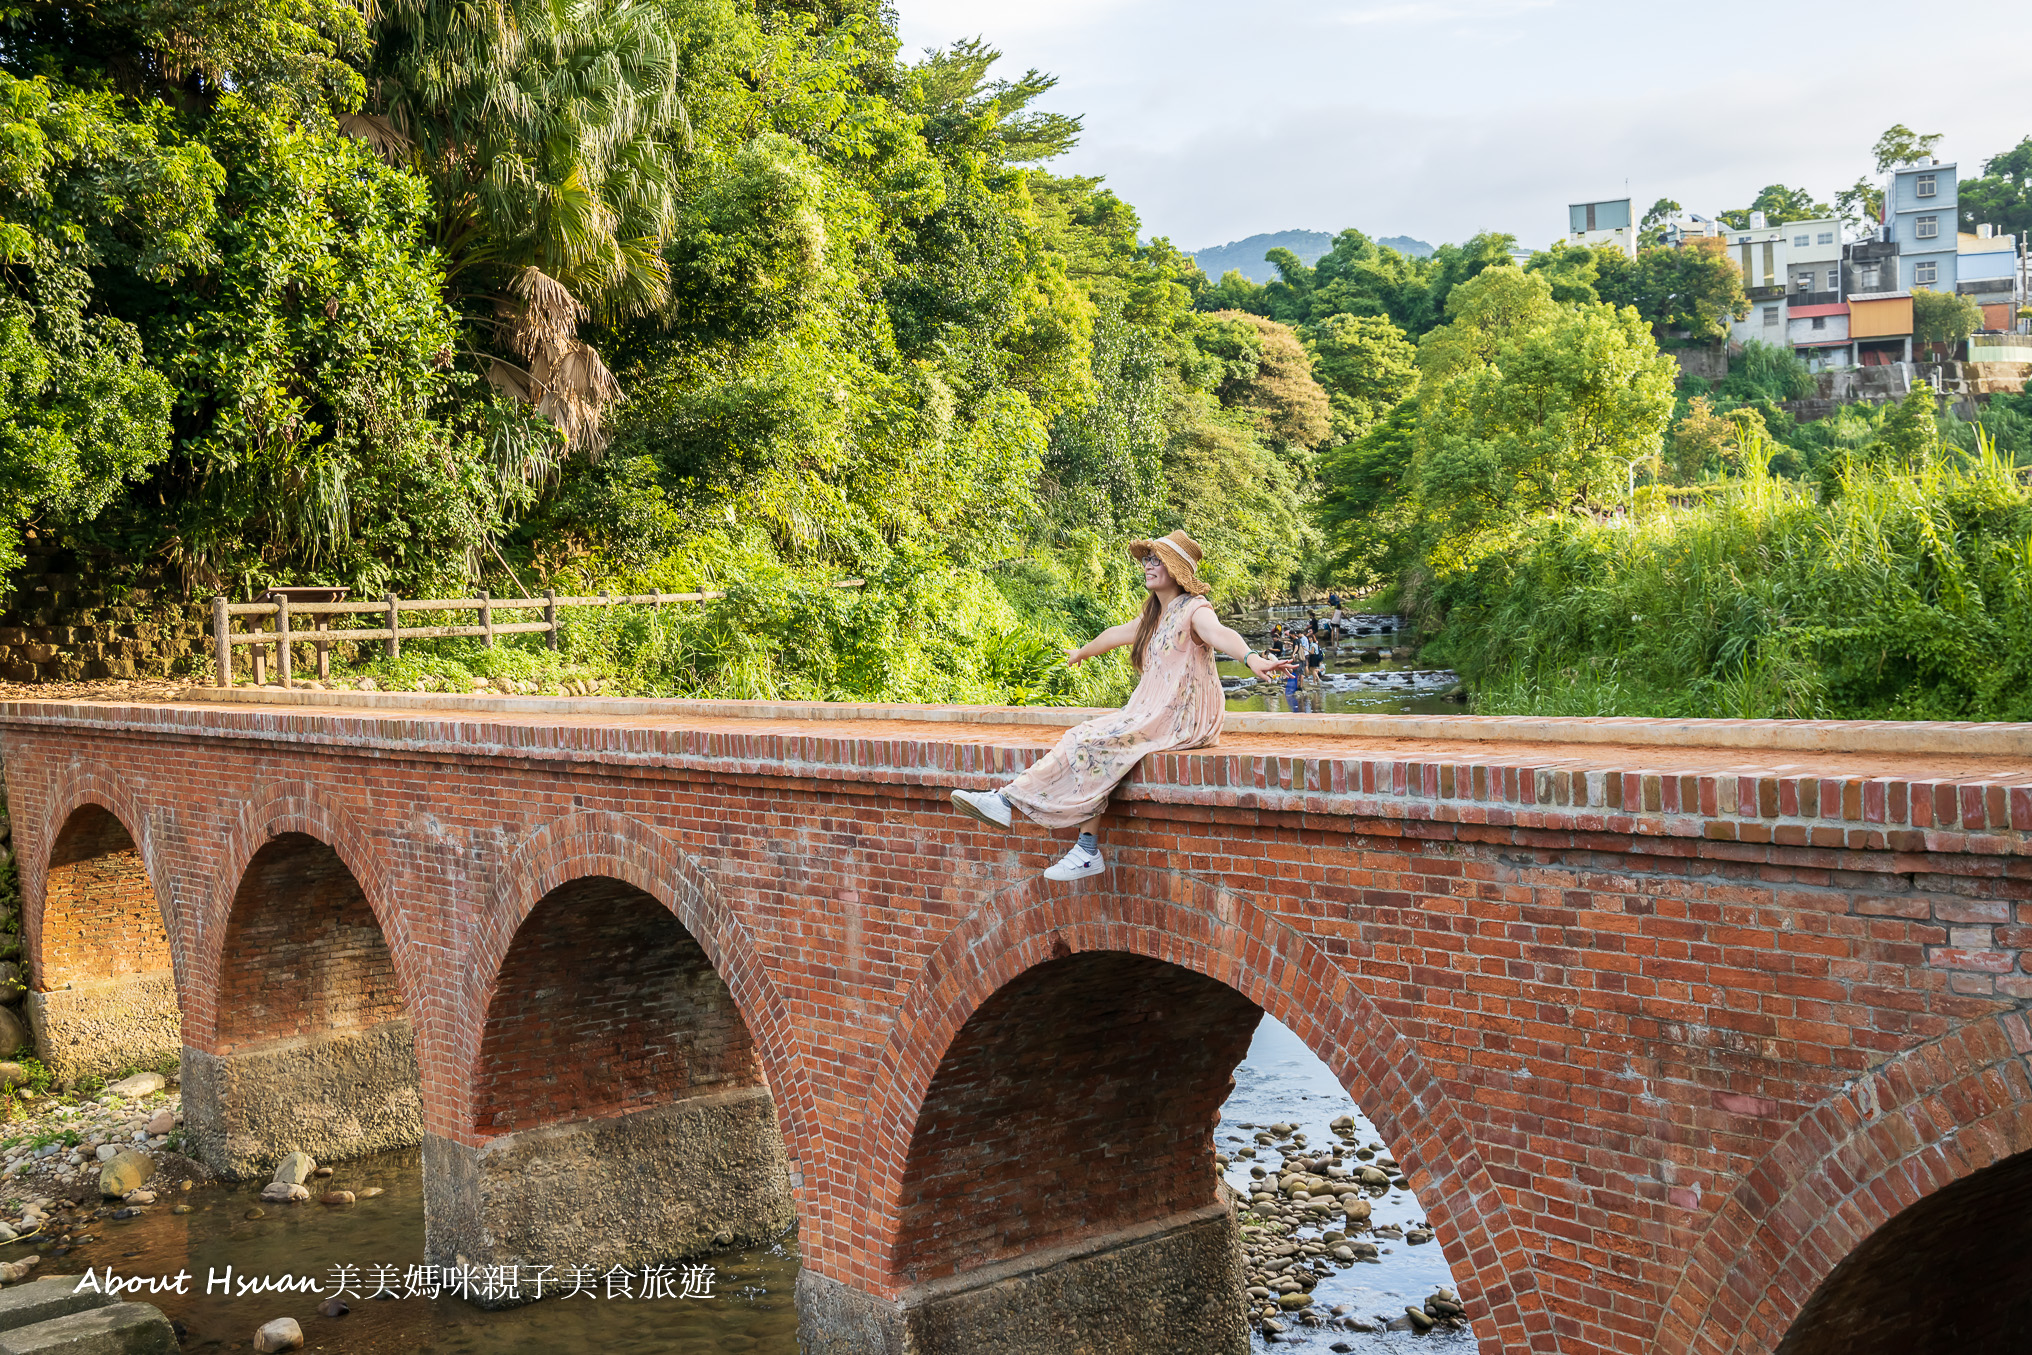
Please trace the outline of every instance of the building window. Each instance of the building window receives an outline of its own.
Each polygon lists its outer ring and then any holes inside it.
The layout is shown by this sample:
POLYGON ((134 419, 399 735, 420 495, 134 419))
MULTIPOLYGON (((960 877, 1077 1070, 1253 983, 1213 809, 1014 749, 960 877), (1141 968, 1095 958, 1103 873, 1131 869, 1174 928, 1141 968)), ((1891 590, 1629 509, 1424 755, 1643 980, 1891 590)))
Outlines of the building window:
POLYGON ((1938 237, 1939 229, 1939 219, 1935 216, 1922 216, 1915 219, 1915 237, 1921 239, 1930 239, 1938 237))
POLYGON ((1767 328, 1778 325, 1779 309, 1775 304, 1762 307, 1762 322, 1767 328))
POLYGON ((1866 292, 1874 292, 1881 286, 1881 272, 1879 266, 1873 265, 1862 269, 1860 276, 1860 288, 1866 292))
POLYGON ((1832 245, 1835 241, 1834 233, 1830 231, 1818 233, 1816 241, 1817 245, 1832 245))
POLYGON ((1839 269, 1828 269, 1826 277, 1826 289, 1831 292, 1839 290, 1839 269))
POLYGON ((1794 236, 1792 243, 1794 247, 1807 247, 1809 244, 1809 236, 1805 235, 1794 236))
POLYGON ((1826 317, 1822 316, 1816 316, 1811 318, 1811 328, 1814 330, 1824 330, 1826 327, 1826 317))
POLYGON ((1935 196, 1937 191, 1936 180, 1936 175, 1928 173, 1917 176, 1915 192, 1918 197, 1930 197, 1935 196))
POLYGON ((1916 285, 1932 284, 1937 281, 1938 267, 1937 262, 1927 261, 1915 263, 1913 280, 1916 285))

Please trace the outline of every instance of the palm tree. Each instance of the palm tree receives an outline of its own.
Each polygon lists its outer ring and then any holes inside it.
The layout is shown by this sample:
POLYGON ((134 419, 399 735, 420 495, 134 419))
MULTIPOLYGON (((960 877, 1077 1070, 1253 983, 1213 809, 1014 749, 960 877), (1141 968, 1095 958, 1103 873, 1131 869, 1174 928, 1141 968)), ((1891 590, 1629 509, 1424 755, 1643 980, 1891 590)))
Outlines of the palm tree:
POLYGON ((428 180, 439 209, 436 236, 452 297, 487 340, 486 377, 496 388, 533 404, 563 429, 575 448, 594 452, 603 444, 602 413, 621 390, 597 352, 577 337, 581 320, 639 315, 662 303, 669 281, 661 251, 677 209, 673 138, 688 134, 678 87, 678 45, 659 6, 627 0, 395 0, 379 17, 366 109, 341 117, 341 127, 428 180))

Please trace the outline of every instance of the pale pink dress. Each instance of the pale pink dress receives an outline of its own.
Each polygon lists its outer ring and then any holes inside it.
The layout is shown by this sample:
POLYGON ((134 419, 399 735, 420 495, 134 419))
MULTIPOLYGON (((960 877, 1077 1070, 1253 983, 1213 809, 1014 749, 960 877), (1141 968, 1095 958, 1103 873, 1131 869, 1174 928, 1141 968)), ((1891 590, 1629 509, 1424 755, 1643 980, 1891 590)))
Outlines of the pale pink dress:
POLYGON ((1142 678, 1126 706, 1069 729, 1054 748, 1002 790, 1003 796, 1030 819, 1047 827, 1069 827, 1088 820, 1104 808, 1115 786, 1148 754, 1212 745, 1220 737, 1225 707, 1212 650, 1191 630, 1194 613, 1210 606, 1204 598, 1182 593, 1166 607, 1145 654, 1142 678))

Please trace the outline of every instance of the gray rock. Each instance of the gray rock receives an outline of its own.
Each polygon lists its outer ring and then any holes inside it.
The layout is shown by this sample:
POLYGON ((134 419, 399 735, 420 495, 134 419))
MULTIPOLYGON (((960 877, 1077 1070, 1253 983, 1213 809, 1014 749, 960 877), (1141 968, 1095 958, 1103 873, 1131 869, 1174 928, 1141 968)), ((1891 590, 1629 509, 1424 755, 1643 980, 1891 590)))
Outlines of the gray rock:
POLYGON ((0 1058, 10 1058, 25 1048, 31 1048, 33 1044, 32 1034, 20 1016, 12 1008, 0 1007, 0 1058))
POLYGON ((120 1302, 52 1318, 0 1333, 0 1355, 175 1355, 178 1349, 174 1328, 161 1311, 147 1304, 120 1302))
POLYGON ((254 1349, 258 1352, 278 1352, 299 1349, 304 1345, 305 1339, 300 1326, 294 1318, 284 1317, 270 1321, 257 1330, 254 1340, 254 1349))
POLYGON ((9 1330, 53 1318, 113 1304, 118 1300, 103 1293, 89 1290, 81 1294, 74 1293, 78 1283, 77 1276, 52 1276, 0 1290, 0 1330, 9 1330))
POLYGON ((166 1080, 161 1074, 153 1072, 141 1072, 108 1085, 105 1092, 126 1099, 135 1099, 161 1091, 166 1087, 166 1080))
POLYGON ((109 1162, 119 1154, 119 1148, 113 1144, 107 1143, 99 1145, 95 1151, 96 1159, 102 1163, 109 1162))
POLYGON ((132 1150, 119 1153, 101 1168, 99 1187, 102 1196, 115 1199, 122 1198, 131 1191, 141 1188, 153 1174, 155 1169, 152 1159, 146 1154, 132 1150))
POLYGON ((1435 1324, 1434 1319, 1421 1308, 1413 1306, 1406 1306, 1405 1315, 1413 1329, 1423 1332, 1431 1329, 1435 1324))
POLYGON ((284 1181, 275 1181, 264 1187, 260 1197, 264 1202, 295 1202, 310 1199, 310 1190, 305 1186, 284 1181))
POLYGON ((307 1153, 296 1151, 286 1155, 278 1166, 272 1180, 276 1183, 284 1183, 301 1186, 312 1175, 316 1168, 315 1160, 307 1153))
POLYGON ((26 994, 26 987, 20 966, 12 961, 0 962, 0 1003, 11 1006, 20 1002, 26 994))

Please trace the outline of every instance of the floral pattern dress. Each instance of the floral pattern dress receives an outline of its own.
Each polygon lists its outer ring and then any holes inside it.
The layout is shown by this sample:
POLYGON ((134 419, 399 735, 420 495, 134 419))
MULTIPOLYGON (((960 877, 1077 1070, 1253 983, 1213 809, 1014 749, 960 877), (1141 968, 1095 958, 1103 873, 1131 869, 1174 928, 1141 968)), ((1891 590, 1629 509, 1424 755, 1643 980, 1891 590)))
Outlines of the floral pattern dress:
POLYGON ((1115 786, 1148 754, 1209 746, 1218 741, 1226 708, 1212 650, 1191 629, 1197 610, 1211 607, 1204 598, 1182 593, 1165 607, 1146 653, 1142 678, 1126 706, 1071 728, 1051 751, 1002 790, 1003 797, 1032 820, 1047 827, 1069 827, 1088 820, 1104 808, 1115 786))

